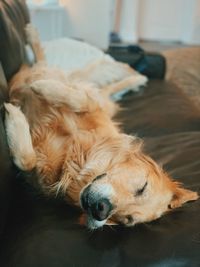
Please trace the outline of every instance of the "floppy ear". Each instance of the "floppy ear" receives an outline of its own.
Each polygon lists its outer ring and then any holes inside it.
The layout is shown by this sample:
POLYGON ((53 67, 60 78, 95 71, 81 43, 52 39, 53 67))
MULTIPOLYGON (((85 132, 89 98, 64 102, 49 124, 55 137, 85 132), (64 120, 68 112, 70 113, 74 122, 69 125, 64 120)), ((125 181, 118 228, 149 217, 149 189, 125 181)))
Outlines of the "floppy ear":
POLYGON ((143 144, 143 140, 140 138, 136 136, 124 134, 121 134, 122 138, 123 136, 124 146, 126 143, 127 149, 130 152, 138 152, 142 150, 143 144))
POLYGON ((198 193, 187 189, 182 188, 179 183, 173 182, 174 184, 174 194, 170 204, 169 203, 169 208, 173 209, 181 206, 185 203, 189 201, 193 201, 198 199, 199 197, 198 193))

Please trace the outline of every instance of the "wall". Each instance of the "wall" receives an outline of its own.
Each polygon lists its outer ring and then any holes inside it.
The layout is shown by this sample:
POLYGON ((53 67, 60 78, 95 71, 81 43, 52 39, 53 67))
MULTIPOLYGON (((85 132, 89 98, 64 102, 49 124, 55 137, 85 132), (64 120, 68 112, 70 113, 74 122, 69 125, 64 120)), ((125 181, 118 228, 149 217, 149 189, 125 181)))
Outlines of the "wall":
POLYGON ((67 18, 68 26, 68 32, 65 34, 68 36, 77 38, 82 39, 86 41, 103 49, 107 49, 109 42, 109 35, 111 30, 112 24, 111 18, 112 6, 112 0, 102 0, 98 1, 94 0, 62 0, 61 3, 66 7, 68 19, 67 18))
MULTIPOLYGON (((135 43, 140 39, 164 41, 177 41, 192 44, 200 44, 200 0, 118 0, 122 6, 120 14, 120 21, 117 22, 117 28, 120 36, 124 42, 135 43)), ((65 36, 82 39, 105 50, 109 44, 109 34, 114 28, 113 11, 117 0, 59 0, 65 7, 64 12, 58 11, 53 14, 53 10, 49 11, 31 10, 32 18, 36 25, 43 32, 44 40, 65 36), (57 14, 62 12, 62 15, 57 14)))
POLYGON ((182 4, 183 0, 140 0, 140 10, 139 14, 140 20, 139 35, 141 39, 156 40, 171 40, 176 41, 180 40, 182 29, 182 14, 184 8, 182 4))
POLYGON ((200 44, 200 0, 140 0, 139 17, 139 30, 138 34, 139 38, 147 40, 176 41, 182 42, 190 44, 200 44))
POLYGON ((200 44, 200 0, 189 0, 191 1, 184 0, 185 4, 185 10, 183 22, 182 33, 182 41, 189 44, 200 44))
POLYGON ((140 2, 142 0, 123 0, 122 2, 123 4, 121 13, 120 32, 120 36, 125 42, 129 42, 132 43, 137 42, 138 38, 138 25, 139 15, 138 11, 140 2))

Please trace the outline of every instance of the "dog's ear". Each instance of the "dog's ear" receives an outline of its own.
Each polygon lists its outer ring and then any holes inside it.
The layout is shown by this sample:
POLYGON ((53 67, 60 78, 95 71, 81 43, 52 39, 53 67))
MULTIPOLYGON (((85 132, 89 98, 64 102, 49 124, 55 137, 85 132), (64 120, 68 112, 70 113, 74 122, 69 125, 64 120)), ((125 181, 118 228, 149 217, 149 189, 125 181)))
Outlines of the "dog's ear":
POLYGON ((198 193, 187 189, 184 189, 179 183, 175 182, 173 182, 173 196, 171 201, 169 205, 169 208, 172 209, 177 208, 181 206, 185 203, 191 201, 197 200, 199 197, 198 193))
POLYGON ((127 148, 129 151, 130 152, 138 152, 142 150, 143 144, 143 140, 140 138, 139 137, 125 134, 122 134, 123 140, 124 140, 124 144, 126 144, 127 148))

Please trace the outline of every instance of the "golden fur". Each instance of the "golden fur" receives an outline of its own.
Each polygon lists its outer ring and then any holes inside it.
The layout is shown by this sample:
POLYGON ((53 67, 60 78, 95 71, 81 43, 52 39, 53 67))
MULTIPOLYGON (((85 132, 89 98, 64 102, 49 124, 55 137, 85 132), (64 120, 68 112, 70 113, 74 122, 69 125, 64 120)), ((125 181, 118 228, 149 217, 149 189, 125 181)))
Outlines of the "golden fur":
MULTIPOLYGON (((111 213, 101 225, 89 216, 88 223, 89 228, 96 228, 106 223, 120 223, 127 225, 154 220, 172 208, 176 208, 188 201, 198 199, 198 194, 189 190, 183 189, 181 185, 171 179, 154 161, 142 152, 142 142, 137 137, 124 135, 118 126, 111 118, 115 110, 114 104, 105 96, 95 88, 87 84, 69 80, 61 70, 49 68, 44 64, 38 63, 31 68, 24 66, 13 78, 10 84, 10 104, 4 104, 7 111, 6 118, 7 132, 9 144, 15 163, 22 169, 28 171, 34 169, 37 174, 38 182, 40 186, 46 194, 53 195, 61 194, 70 203, 80 206, 80 196, 84 189, 90 184, 93 191, 107 196, 114 207, 111 213), (144 193, 140 195, 138 191, 147 183, 144 193), (102 179, 94 180, 98 175, 107 174, 102 179), (13 128, 17 127, 18 136, 15 136, 13 128), (27 134, 30 130, 32 145, 27 134), (19 149, 19 143, 23 148, 19 149), (25 145, 24 139, 28 140, 25 145)), ((38 43, 35 48, 39 60, 43 59, 40 47, 38 43)))

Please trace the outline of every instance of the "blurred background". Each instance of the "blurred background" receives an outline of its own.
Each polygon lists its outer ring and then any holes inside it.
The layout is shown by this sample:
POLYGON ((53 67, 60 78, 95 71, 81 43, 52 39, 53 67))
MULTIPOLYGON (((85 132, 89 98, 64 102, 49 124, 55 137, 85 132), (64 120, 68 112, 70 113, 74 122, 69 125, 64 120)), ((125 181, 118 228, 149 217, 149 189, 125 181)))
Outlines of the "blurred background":
POLYGON ((153 50, 159 46, 164 49, 171 46, 200 45, 200 0, 107 0, 27 0, 31 15, 32 22, 38 29, 42 40, 45 41, 55 39, 62 37, 70 37, 83 40, 102 49, 106 50, 112 42, 117 45, 138 43, 145 47, 146 46, 153 50))

